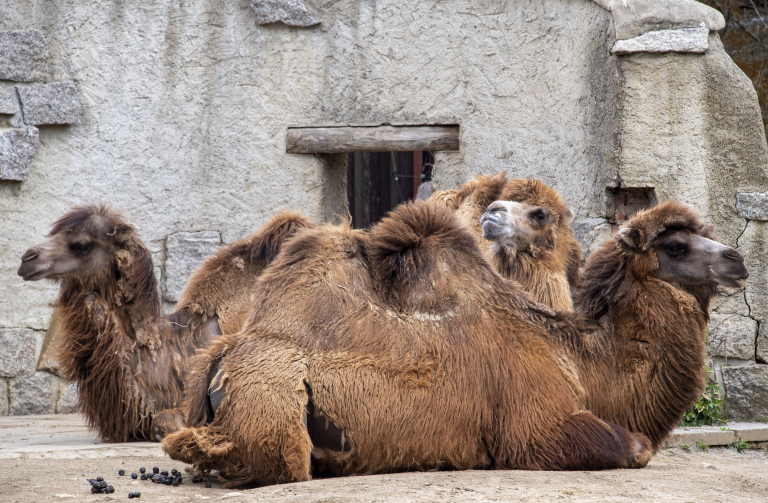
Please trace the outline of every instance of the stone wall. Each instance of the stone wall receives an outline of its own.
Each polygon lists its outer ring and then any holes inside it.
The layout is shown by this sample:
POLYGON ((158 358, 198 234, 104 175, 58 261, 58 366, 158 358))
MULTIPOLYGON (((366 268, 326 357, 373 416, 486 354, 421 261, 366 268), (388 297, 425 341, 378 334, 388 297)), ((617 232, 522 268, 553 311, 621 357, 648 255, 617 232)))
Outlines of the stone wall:
MULTIPOLYGON (((717 314, 743 316, 739 325, 762 334, 766 306, 762 222, 736 214, 736 193, 765 192, 767 159, 756 100, 747 80, 725 55, 714 31, 723 18, 694 1, 551 0, 465 1, 405 4, 396 0, 194 1, 162 0, 134 6, 119 0, 105 0, 97 5, 75 1, 13 0, 3 2, 0 33, 0 327, 28 362, 0 368, 0 405, 5 412, 36 412, 38 405, 19 406, 22 389, 48 392, 47 412, 73 397, 71 388, 62 388, 46 338, 57 288, 53 283, 25 283, 14 274, 24 249, 41 240, 54 220, 74 204, 107 201, 134 222, 151 250, 166 309, 171 308, 194 265, 207 253, 250 233, 277 209, 298 208, 319 221, 345 212, 345 155, 286 155, 285 136, 289 126, 320 126, 461 124, 460 151, 436 153, 433 184, 436 189, 454 187, 475 173, 507 172, 512 176, 537 176, 561 191, 576 213, 576 230, 587 251, 609 237, 611 229, 646 200, 674 197, 693 205, 718 226, 726 242, 743 249, 755 277, 740 301, 736 292, 717 306, 717 314)), ((764 361, 764 351, 746 362, 764 361)))

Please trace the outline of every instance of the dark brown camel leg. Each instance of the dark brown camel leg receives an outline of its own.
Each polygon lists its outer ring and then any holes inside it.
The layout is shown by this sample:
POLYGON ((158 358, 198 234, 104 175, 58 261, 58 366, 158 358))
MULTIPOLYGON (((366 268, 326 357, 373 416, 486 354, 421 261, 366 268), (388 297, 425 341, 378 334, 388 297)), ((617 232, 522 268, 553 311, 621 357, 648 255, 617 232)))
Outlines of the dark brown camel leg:
POLYGON ((619 468, 643 468, 650 460, 652 452, 650 440, 641 434, 631 433, 622 427, 600 419, 588 412, 578 412, 567 419, 555 433, 542 444, 536 447, 533 462, 540 469, 563 470, 597 470, 619 468))

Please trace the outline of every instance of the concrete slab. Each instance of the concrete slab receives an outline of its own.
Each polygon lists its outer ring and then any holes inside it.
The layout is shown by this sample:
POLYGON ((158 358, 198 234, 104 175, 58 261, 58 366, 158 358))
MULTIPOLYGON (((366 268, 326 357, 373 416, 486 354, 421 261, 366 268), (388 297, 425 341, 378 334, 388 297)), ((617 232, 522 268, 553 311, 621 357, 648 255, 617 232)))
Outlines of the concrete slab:
POLYGON ((709 446, 726 446, 734 442, 740 437, 743 442, 754 443, 768 442, 768 424, 763 423, 730 422, 721 426, 683 427, 675 429, 670 437, 666 442, 666 447, 675 447, 683 445, 692 446, 700 441, 709 446))

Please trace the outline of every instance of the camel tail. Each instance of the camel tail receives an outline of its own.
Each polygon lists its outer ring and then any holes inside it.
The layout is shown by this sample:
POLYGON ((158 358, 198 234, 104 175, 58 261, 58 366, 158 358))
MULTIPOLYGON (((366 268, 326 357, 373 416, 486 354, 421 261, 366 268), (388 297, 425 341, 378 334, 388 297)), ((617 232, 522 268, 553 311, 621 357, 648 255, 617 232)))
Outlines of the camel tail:
POLYGON ((248 257, 250 261, 261 262, 265 268, 276 257, 285 242, 301 230, 315 227, 314 223, 308 218, 302 215, 297 211, 282 211, 273 216, 261 230, 249 240, 249 245, 247 248, 248 257))
POLYGON ((207 347, 198 351, 192 362, 185 387, 186 425, 200 427, 213 421, 215 410, 211 402, 210 392, 218 390, 211 389, 211 383, 216 379, 217 386, 221 389, 224 378, 219 372, 219 363, 229 349, 228 338, 224 336, 215 341, 207 347))

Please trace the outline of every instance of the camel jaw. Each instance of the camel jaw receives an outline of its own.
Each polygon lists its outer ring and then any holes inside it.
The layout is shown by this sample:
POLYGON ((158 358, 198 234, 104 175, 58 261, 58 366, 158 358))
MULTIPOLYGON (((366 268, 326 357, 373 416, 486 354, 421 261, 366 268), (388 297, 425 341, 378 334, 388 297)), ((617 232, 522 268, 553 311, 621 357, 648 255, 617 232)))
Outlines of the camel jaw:
POLYGON ((23 261, 17 272, 18 275, 21 276, 24 281, 37 281, 48 278, 51 271, 51 264, 34 264, 23 261))

